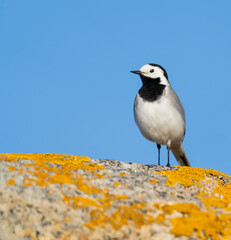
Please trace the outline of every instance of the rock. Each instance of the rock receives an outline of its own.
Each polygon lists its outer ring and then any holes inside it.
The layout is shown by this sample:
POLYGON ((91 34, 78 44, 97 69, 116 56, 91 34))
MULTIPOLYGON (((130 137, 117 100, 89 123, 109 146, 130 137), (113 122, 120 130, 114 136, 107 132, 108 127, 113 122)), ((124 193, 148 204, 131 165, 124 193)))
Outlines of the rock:
POLYGON ((231 239, 231 180, 229 176, 216 170, 186 167, 167 167, 129 163, 119 161, 92 159, 77 156, 50 154, 0 154, 0 232, 0 240, 16 239, 35 239, 42 240, 49 239, 92 240, 141 239, 169 240, 178 239, 182 240, 211 239, 231 239))

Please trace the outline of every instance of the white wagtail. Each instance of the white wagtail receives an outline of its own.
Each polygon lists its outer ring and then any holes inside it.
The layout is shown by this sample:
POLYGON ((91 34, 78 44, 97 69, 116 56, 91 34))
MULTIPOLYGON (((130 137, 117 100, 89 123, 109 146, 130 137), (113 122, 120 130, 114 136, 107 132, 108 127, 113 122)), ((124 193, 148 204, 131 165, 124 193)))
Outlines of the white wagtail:
POLYGON ((182 145, 185 134, 185 114, 181 103, 177 95, 171 87, 166 70, 161 66, 157 64, 146 64, 139 70, 130 72, 140 75, 143 84, 136 96, 134 104, 134 116, 136 124, 144 137, 152 142, 156 142, 158 150, 158 165, 160 165, 160 151, 161 145, 166 145, 168 152, 168 162, 167 166, 170 166, 169 155, 169 149, 171 150, 180 166, 191 166, 182 145))

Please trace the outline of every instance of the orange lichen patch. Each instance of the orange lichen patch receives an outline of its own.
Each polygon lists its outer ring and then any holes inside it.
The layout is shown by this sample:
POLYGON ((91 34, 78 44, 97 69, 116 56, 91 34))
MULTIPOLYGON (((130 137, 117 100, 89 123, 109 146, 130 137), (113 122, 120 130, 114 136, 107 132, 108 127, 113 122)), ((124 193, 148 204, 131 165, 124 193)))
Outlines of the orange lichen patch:
POLYGON ((52 184, 68 184, 73 183, 73 178, 71 174, 69 174, 69 172, 63 169, 61 171, 57 171, 56 169, 54 170, 53 171, 54 175, 48 177, 50 178, 46 180, 48 181, 48 182, 52 184))
POLYGON ((231 204, 231 185, 227 185, 225 186, 218 182, 218 184, 214 186, 213 186, 212 190, 201 193, 197 194, 197 197, 201 199, 208 210, 210 210, 214 208, 221 208, 227 211, 230 211, 231 209, 230 202, 231 204))
POLYGON ((94 200, 89 198, 78 196, 67 196, 65 194, 62 200, 62 201, 67 203, 67 204, 75 209, 81 207, 81 208, 90 207, 100 207, 100 205, 94 200))
POLYGON ((119 176, 127 176, 129 174, 126 172, 124 173, 120 173, 119 176))
POLYGON ((17 168, 13 166, 9 166, 8 169, 9 171, 13 171, 17 168))
MULTIPOLYGON (((103 191, 89 184, 86 184, 82 175, 76 173, 76 169, 81 169, 94 172, 94 177, 102 178, 102 174, 97 173, 97 171, 103 170, 105 166, 89 163, 88 163, 90 159, 88 157, 84 157, 67 155, 60 155, 51 153, 53 154, 0 154, 0 160, 6 161, 15 162, 19 159, 28 160, 33 160, 34 164, 25 161, 22 167, 29 167, 30 170, 23 170, 23 168, 18 170, 18 173, 21 174, 24 172, 33 176, 30 178, 24 177, 22 185, 27 186, 31 186, 33 183, 40 187, 49 187, 49 184, 71 184, 77 187, 81 191, 87 194, 97 193, 101 193, 103 191), (52 166, 52 164, 59 164, 61 167, 57 169, 52 166)), ((13 170, 15 167, 8 167, 9 171, 13 170)))
POLYGON ((116 187, 120 186, 120 183, 118 182, 114 182, 113 186, 114 184, 114 187, 118 188, 116 187))
POLYGON ((210 169, 206 169, 191 167, 179 167, 178 170, 174 171, 168 170, 169 171, 165 171, 155 172, 157 173, 167 177, 168 180, 167 181, 166 185, 169 186, 174 186, 179 183, 185 186, 191 186, 196 184, 201 187, 201 181, 205 179, 206 176, 210 177, 211 176, 217 177, 222 176, 229 177, 229 176, 225 174, 215 170, 210 169))
POLYGON ((33 178, 24 178, 22 185, 25 186, 29 186, 34 185, 32 184, 37 182, 37 180, 33 178))
POLYGON ((186 236, 191 236, 195 232, 199 239, 206 239, 210 238, 214 240, 223 239, 230 239, 231 233, 231 215, 227 214, 222 214, 217 216, 209 212, 203 212, 200 208, 193 204, 182 204, 178 203, 171 206, 174 211, 182 212, 183 216, 174 218, 171 220, 172 225, 171 232, 177 236, 183 235, 186 236))
POLYGON ((94 173, 94 175, 93 176, 97 179, 106 178, 104 174, 94 173))
POLYGON ((176 197, 176 194, 174 192, 170 194, 173 195, 171 196, 176 197))
MULTIPOLYGON (((61 191, 62 195, 62 202, 75 209, 78 208, 86 208, 97 209, 103 211, 105 211, 113 205, 116 201, 121 202, 128 200, 126 195, 121 195, 111 194, 109 189, 101 187, 101 188, 95 186, 93 181, 106 177, 98 171, 105 169, 103 165, 92 164, 88 162, 90 159, 86 157, 73 156, 67 155, 45 154, 0 154, 0 159, 6 161, 15 162, 19 159, 26 159, 33 160, 35 164, 25 161, 22 165, 22 169, 17 170, 20 175, 24 172, 30 176, 28 177, 24 177, 22 184, 24 186, 36 185, 40 187, 48 187, 52 184, 59 184, 61 185, 68 184, 82 192, 82 196, 65 195, 63 191, 61 191), (85 170, 89 175, 89 179, 87 174, 84 176, 78 173, 78 169, 85 170), (51 164, 58 164, 61 166, 56 168, 51 164)), ((115 185, 120 184, 115 182, 115 185)))
POLYGON ((156 203, 152 205, 156 209, 161 212, 154 221, 159 223, 164 224, 166 219, 170 219, 171 223, 171 233, 178 237, 181 236, 186 236, 190 237, 194 234, 200 239, 211 239, 215 240, 226 239, 230 239, 231 235, 231 214, 214 214, 213 212, 203 211, 197 206, 192 203, 184 203, 166 204, 162 204, 156 203), (181 216, 175 217, 175 213, 181 214, 181 216))
POLYGON ((102 196, 103 196, 102 198, 98 198, 98 202, 101 204, 102 208, 106 210, 107 209, 112 206, 113 202, 118 201, 128 200, 126 199, 129 198, 125 195, 119 195, 111 194, 107 192, 102 192, 102 196))
POLYGON ((230 211, 231 195, 231 185, 223 185, 219 178, 221 176, 229 177, 229 176, 218 171, 209 169, 191 168, 185 167, 181 167, 175 171, 164 171, 158 172, 167 177, 166 185, 176 186, 176 184, 181 184, 185 186, 190 186, 194 185, 200 188, 200 192, 196 196, 200 198, 203 202, 205 206, 208 210, 211 210, 211 207, 216 208, 222 208, 230 211), (211 179, 207 179, 209 178, 215 178, 216 180, 213 184, 211 179))
MULTIPOLYGON (((120 201, 127 200, 127 196, 125 195, 119 195, 111 194, 102 189, 98 189, 98 192, 97 192, 97 188, 94 188, 94 193, 96 193, 100 194, 101 197, 96 198, 92 199, 88 197, 76 196, 68 196, 63 193, 63 197, 62 201, 75 209, 78 208, 86 208, 91 207, 90 214, 90 219, 89 223, 82 225, 91 229, 102 226, 106 223, 110 224, 117 229, 115 226, 120 226, 116 223, 118 219, 114 219, 114 215, 107 216, 106 211, 112 206, 115 201, 120 201), (111 222, 107 221, 111 220, 111 222)), ((123 218, 123 216, 120 217, 123 218)))
POLYGON ((28 187, 26 186, 31 186, 32 184, 31 180, 30 182, 25 182, 25 180, 22 184, 22 185, 28 187))
POLYGON ((194 185, 195 182, 199 184, 200 184, 201 179, 204 179, 205 175, 205 173, 200 171, 197 171, 197 168, 181 167, 177 169, 179 170, 173 171, 163 171, 157 172, 157 173, 167 177, 167 180, 166 185, 169 186, 174 186, 179 183, 185 186, 190 186, 194 185))
MULTIPOLYGON (((32 174, 37 178, 33 179, 35 178, 24 178, 23 184, 24 186, 28 186, 32 185, 32 181, 33 182, 38 186, 43 187, 49 187, 47 180, 48 180, 49 176, 49 174, 45 172, 39 172, 41 171, 35 172, 32 171, 31 174, 32 174)), ((27 170, 26 172, 28 172, 27 170)))
POLYGON ((154 183, 155 184, 159 182, 155 179, 152 179, 148 182, 150 183, 154 183))
MULTIPOLYGON (((29 161, 23 161, 22 169, 17 169, 14 173, 20 174, 25 173, 22 184, 25 186, 36 185, 40 187, 48 187, 52 184, 59 184, 61 188, 61 201, 74 209, 83 209, 90 212, 88 223, 82 225, 91 229, 99 227, 103 228, 107 224, 117 231, 121 229, 124 225, 131 225, 138 229, 144 226, 155 224, 163 225, 167 228, 171 229, 172 233, 177 236, 196 236, 201 239, 231 239, 231 214, 227 211, 231 211, 231 185, 223 185, 219 177, 220 175, 227 176, 215 170, 205 170, 197 168, 180 167, 175 171, 162 171, 159 173, 167 177, 167 185, 173 187, 177 184, 181 184, 187 187, 194 186, 198 187, 198 192, 197 197, 201 199, 205 206, 202 211, 201 208, 192 203, 185 203, 165 204, 149 202, 145 202, 144 196, 133 196, 130 202, 127 195, 120 195, 115 188, 112 191, 104 181, 100 186, 97 180, 104 177, 104 172, 99 172, 105 168, 101 165, 89 163, 89 158, 67 155, 45 154, 0 154, 0 160, 16 162, 19 159, 29 159, 34 161, 34 165, 29 161), (81 196, 73 196, 72 193, 77 191, 81 196), (78 171, 80 169, 85 171, 78 171)), ((112 182, 113 186, 121 189, 126 186, 117 182, 112 182)), ((157 183, 157 179, 152 179, 148 182, 152 184, 157 183)), ((130 173, 120 173, 119 176, 126 176, 130 173)), ((13 170, 13 168, 8 168, 9 171, 13 170)))
MULTIPOLYGON (((67 155, 60 155, 51 153, 53 154, 0 154, 0 160, 15 162, 19 159, 33 160, 34 164, 29 163, 26 162, 22 165, 25 167, 31 167, 31 170, 26 170, 27 173, 32 174, 37 178, 36 184, 41 187, 44 186, 48 186, 47 182, 54 184, 57 183, 63 184, 66 183, 73 183, 71 171, 75 171, 77 169, 82 169, 92 171, 96 171, 103 170, 105 166, 95 164, 87 163, 90 159, 88 157, 84 157, 67 155), (57 169, 50 166, 46 163, 53 164, 58 164, 63 166, 62 169, 57 169), (54 173, 52 177, 50 173, 54 173)), ((19 169, 17 173, 22 174, 23 170, 19 169)), ((15 167, 8 167, 9 171, 13 170, 15 167)))
POLYGON ((21 175, 22 175, 23 171, 23 169, 18 169, 18 174, 21 175))
POLYGON ((15 180, 13 179, 9 179, 7 182, 8 185, 15 185, 15 180))
POLYGON ((175 171, 162 171, 159 173, 167 177, 166 185, 175 186, 177 184, 181 184, 187 187, 193 185, 197 186, 199 191, 196 196, 201 199, 207 211, 202 211, 200 208, 193 204, 186 204, 180 203, 171 205, 167 205, 160 207, 164 214, 171 214, 175 211, 183 213, 183 217, 179 217, 172 219, 172 227, 171 232, 178 236, 182 235, 191 236, 195 232, 200 239, 231 239, 231 233, 231 185, 223 185, 219 178, 220 176, 229 177, 229 176, 218 171, 207 169, 181 167, 175 171))
MULTIPOLYGON (((38 153, 30 154, 17 154, 15 153, 9 154, 5 153, 7 154, 0 154, 0 160, 5 160, 11 162, 17 162, 18 158, 19 159, 33 160, 37 166, 44 166, 44 164, 49 163, 53 163, 62 165, 66 165, 65 166, 73 169, 73 165, 76 169, 82 168, 80 169, 97 170, 95 169, 101 170, 105 168, 101 165, 93 164, 86 164, 85 162, 91 161, 90 160, 90 158, 86 157, 67 155, 50 153, 46 154, 36 154, 38 153)), ((27 165, 29 166, 33 166, 34 165, 28 163, 27 165)))
POLYGON ((143 205, 135 204, 130 205, 132 206, 122 205, 118 206, 117 208, 112 214, 108 215, 103 210, 99 209, 94 209, 90 211, 90 216, 91 218, 89 223, 83 225, 93 230, 97 227, 99 226, 103 227, 107 224, 111 225, 114 229, 118 231, 119 230, 125 225, 133 225, 137 228, 141 228, 142 226, 152 224, 150 223, 155 222, 155 220, 152 216, 142 210, 143 205))

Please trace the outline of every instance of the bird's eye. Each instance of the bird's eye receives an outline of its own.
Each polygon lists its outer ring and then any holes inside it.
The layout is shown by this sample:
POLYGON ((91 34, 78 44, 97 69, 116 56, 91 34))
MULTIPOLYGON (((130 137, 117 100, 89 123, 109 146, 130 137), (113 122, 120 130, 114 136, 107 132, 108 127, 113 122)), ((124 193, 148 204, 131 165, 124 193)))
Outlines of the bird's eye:
POLYGON ((150 73, 153 73, 154 71, 154 69, 152 69, 151 68, 150 73))

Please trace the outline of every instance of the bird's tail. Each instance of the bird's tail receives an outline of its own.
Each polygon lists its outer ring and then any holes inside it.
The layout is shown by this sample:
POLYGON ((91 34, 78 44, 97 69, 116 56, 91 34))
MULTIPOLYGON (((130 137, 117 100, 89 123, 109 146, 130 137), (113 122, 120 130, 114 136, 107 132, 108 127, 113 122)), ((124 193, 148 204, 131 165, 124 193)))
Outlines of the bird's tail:
POLYGON ((191 166, 189 161, 187 157, 182 144, 180 145, 171 145, 171 147, 170 148, 175 157, 177 161, 180 166, 191 166))

